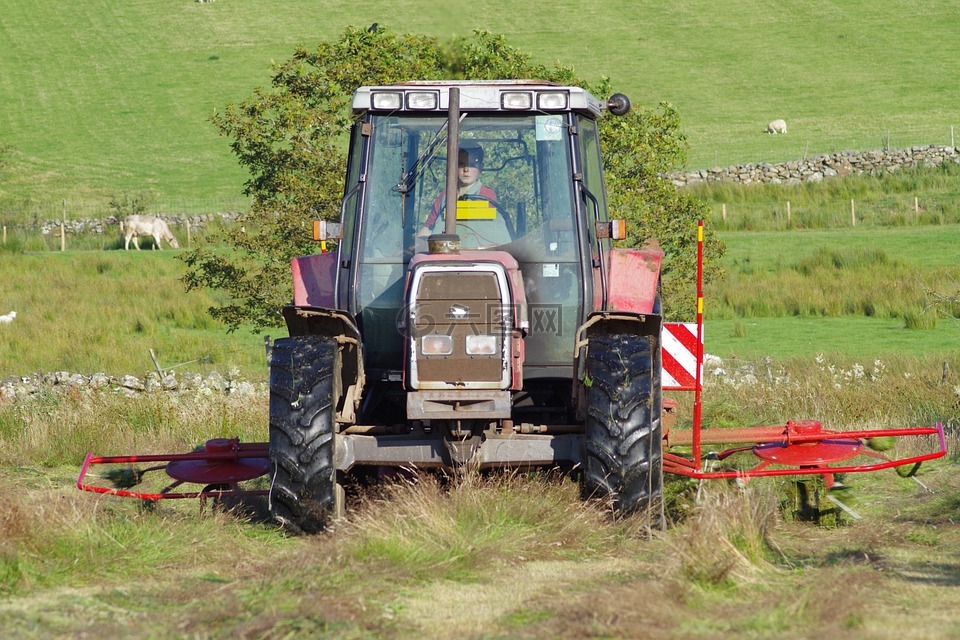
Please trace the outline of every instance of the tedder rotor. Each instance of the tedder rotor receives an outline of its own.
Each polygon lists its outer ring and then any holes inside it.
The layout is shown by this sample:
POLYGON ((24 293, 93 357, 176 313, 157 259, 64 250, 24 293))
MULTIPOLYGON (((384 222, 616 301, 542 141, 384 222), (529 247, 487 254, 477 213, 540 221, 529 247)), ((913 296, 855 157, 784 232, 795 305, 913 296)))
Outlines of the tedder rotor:
POLYGON ((353 120, 340 222, 314 224, 321 252, 292 260, 293 300, 281 310, 290 336, 275 340, 270 351, 270 441, 254 444, 219 438, 188 454, 138 456, 86 456, 77 484, 79 489, 152 501, 174 498, 267 495, 272 516, 291 531, 318 532, 343 511, 343 483, 351 473, 378 478, 400 469, 557 468, 578 476, 583 499, 605 498, 619 514, 647 510, 662 517, 663 471, 699 479, 814 474, 833 487, 836 474, 915 465, 946 453, 942 427, 872 431, 832 431, 809 419, 779 426, 741 429, 701 429, 703 224, 697 227, 698 260, 697 323, 663 324, 659 291, 662 253, 654 240, 639 248, 615 248, 612 241, 626 238, 626 222, 608 218, 597 120, 627 114, 631 103, 622 93, 601 101, 580 88, 530 80, 414 82, 358 88, 352 100, 353 120), (940 446, 930 453, 897 459, 868 448, 870 438, 936 436, 940 446), (661 396, 664 389, 695 391, 693 428, 685 431, 665 428, 676 405, 661 396), (748 454, 757 462, 731 470, 712 466, 748 454), (103 467, 114 486, 100 486, 88 480, 92 468, 103 467), (153 471, 167 477, 148 490, 133 489, 153 471))
MULTIPOLYGON (((694 392, 693 423, 691 430, 664 430, 663 471, 700 480, 717 479, 746 480, 750 478, 775 476, 820 477, 827 492, 844 486, 836 480, 839 474, 877 471, 894 467, 903 477, 912 477, 924 461, 942 457, 947 453, 943 426, 893 429, 836 431, 824 428, 820 421, 812 419, 788 420, 784 425, 735 428, 702 428, 701 396, 704 355, 703 326, 703 222, 697 226, 697 316, 695 323, 665 323, 663 332, 664 390, 694 392), (895 438, 936 436, 936 448, 926 453, 893 459, 881 451, 891 449, 895 438), (690 456, 683 456, 669 449, 690 449, 690 456), (741 464, 724 467, 722 463, 740 459, 741 464)), ((818 506, 798 504, 797 509, 808 512, 810 519, 819 519, 818 506)), ((834 504, 855 517, 860 517, 835 497, 827 496, 834 504)), ((666 414, 676 407, 676 403, 667 400, 666 414)))

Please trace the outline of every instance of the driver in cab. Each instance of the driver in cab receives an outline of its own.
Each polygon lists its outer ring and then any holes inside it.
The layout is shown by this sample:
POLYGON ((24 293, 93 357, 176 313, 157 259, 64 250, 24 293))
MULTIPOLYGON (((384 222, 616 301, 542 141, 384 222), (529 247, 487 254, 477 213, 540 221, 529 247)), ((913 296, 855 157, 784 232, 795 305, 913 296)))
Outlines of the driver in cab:
MULTIPOLYGON (((460 145, 458 155, 458 199, 462 200, 473 196, 479 199, 486 199, 496 204, 497 198, 495 192, 480 181, 480 177, 483 167, 483 149, 478 144, 467 142, 460 145)), ((431 234, 444 207, 447 193, 443 191, 434 201, 431 212, 418 232, 417 237, 425 238, 431 234)))

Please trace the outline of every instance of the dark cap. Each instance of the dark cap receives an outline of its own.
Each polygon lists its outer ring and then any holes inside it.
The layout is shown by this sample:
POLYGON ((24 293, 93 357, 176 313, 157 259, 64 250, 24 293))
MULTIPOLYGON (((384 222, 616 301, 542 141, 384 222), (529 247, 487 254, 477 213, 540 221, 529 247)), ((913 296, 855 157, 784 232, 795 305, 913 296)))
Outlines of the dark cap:
POLYGON ((458 157, 458 166, 469 166, 483 169, 483 149, 476 143, 467 142, 460 145, 458 157))

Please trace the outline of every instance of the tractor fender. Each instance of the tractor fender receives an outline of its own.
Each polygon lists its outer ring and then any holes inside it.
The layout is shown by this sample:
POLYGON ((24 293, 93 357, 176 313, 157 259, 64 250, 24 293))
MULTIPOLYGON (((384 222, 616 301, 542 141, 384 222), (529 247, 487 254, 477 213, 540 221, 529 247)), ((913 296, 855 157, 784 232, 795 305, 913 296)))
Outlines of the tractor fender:
POLYGON ((339 259, 339 250, 302 257, 294 258, 291 262, 294 296, 294 305, 327 308, 335 307, 335 293, 336 275, 339 259))
POLYGON ((629 312, 640 314, 654 313, 658 287, 661 263, 664 256, 663 251, 655 247, 647 247, 639 249, 611 249, 609 256, 609 274, 606 285, 607 289, 607 310, 629 312))
MULTIPOLYGON (((639 339, 651 340, 654 353, 660 354, 660 337, 662 325, 662 316, 656 313, 643 314, 627 312, 598 311, 590 314, 587 319, 577 330, 574 357, 574 376, 572 393, 577 419, 581 422, 585 419, 586 357, 592 340, 599 336, 622 335, 635 336, 639 339)), ((655 300, 651 308, 660 306, 655 300)))
POLYGON ((340 310, 308 306, 299 306, 294 305, 282 307, 282 312, 291 337, 313 335, 334 337, 339 346, 339 357, 335 360, 338 364, 342 397, 336 400, 338 404, 337 423, 352 424, 355 420, 356 410, 359 406, 364 385, 363 350, 359 329, 351 316, 340 310))

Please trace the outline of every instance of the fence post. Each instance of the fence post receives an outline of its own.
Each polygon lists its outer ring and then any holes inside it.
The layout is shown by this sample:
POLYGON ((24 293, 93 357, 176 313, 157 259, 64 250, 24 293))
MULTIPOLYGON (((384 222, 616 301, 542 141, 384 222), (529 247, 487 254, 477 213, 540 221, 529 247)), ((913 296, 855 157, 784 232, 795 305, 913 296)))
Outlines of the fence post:
POLYGON ((66 249, 65 244, 65 233, 66 211, 66 203, 64 199, 62 202, 62 211, 61 234, 61 252, 65 252, 66 249))
POLYGON ((787 200, 786 203, 786 210, 787 222, 788 226, 790 225, 791 221, 791 204, 789 200, 787 200))
POLYGON ((722 204, 722 218, 723 222, 726 222, 727 218, 727 216, 726 203, 722 204))
POLYGON ((3 238, 3 244, 6 245, 7 243, 7 229, 6 225, 3 225, 3 234, 2 232, 3 238))
POLYGON ((914 201, 914 207, 915 217, 918 218, 919 214, 919 207, 918 198, 919 197, 915 196, 914 201))
POLYGON ((852 198, 850 202, 851 208, 851 216, 852 226, 856 225, 855 203, 856 202, 852 198))

